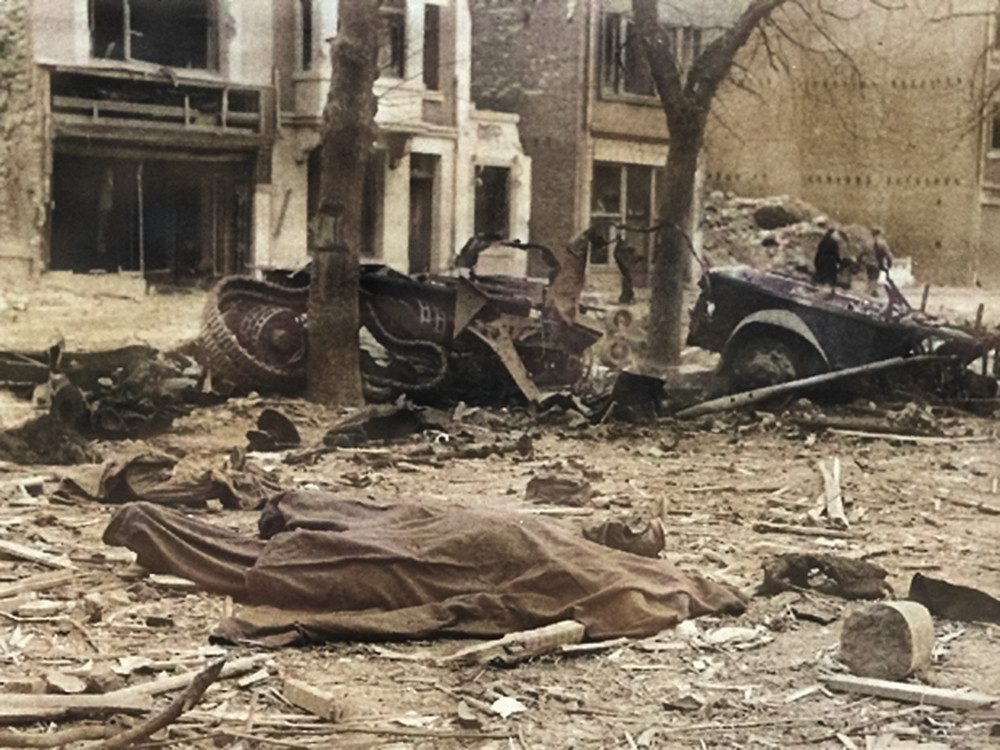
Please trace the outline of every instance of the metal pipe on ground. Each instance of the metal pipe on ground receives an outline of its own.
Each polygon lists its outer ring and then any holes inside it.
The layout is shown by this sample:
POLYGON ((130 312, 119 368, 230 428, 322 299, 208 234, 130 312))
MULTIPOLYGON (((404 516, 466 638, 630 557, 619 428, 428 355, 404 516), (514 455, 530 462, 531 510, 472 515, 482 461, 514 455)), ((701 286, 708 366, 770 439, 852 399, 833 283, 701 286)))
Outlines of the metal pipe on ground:
POLYGON ((855 375, 869 374, 907 365, 933 361, 943 361, 950 358, 931 355, 919 355, 908 357, 898 357, 827 373, 821 374, 758 389, 728 395, 697 404, 675 413, 674 418, 687 419, 755 404, 780 395, 784 395, 817 385, 822 385, 855 375))

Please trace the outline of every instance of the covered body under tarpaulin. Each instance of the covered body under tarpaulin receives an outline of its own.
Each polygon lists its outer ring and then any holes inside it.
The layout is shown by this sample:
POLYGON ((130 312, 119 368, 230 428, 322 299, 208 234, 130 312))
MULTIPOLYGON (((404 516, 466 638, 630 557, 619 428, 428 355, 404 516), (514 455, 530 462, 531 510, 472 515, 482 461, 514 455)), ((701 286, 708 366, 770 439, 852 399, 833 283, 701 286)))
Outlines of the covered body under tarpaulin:
POLYGON ((217 635, 232 641, 252 640, 275 646, 338 638, 425 638, 434 634, 495 637, 572 618, 585 626, 588 639, 650 636, 692 616, 744 610, 743 599, 729 588, 677 570, 666 563, 597 545, 547 520, 520 513, 408 504, 381 506, 342 499, 330 493, 296 491, 279 494, 268 501, 259 521, 260 538, 250 538, 174 511, 146 503, 127 504, 114 515, 104 534, 105 543, 132 548, 144 568, 191 579, 208 591, 228 595, 248 608, 221 624, 217 635))

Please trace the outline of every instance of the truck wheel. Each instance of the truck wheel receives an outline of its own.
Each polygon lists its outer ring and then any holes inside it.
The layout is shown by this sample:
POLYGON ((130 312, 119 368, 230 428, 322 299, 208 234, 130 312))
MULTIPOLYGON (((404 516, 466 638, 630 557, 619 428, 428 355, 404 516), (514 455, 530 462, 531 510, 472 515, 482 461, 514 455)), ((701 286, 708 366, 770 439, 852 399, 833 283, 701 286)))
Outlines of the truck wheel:
POLYGON ((728 386, 727 390, 732 393, 757 389, 802 378, 819 372, 823 368, 815 366, 817 357, 807 350, 804 345, 798 345, 771 337, 754 337, 738 345, 737 349, 730 358, 724 373, 728 386))

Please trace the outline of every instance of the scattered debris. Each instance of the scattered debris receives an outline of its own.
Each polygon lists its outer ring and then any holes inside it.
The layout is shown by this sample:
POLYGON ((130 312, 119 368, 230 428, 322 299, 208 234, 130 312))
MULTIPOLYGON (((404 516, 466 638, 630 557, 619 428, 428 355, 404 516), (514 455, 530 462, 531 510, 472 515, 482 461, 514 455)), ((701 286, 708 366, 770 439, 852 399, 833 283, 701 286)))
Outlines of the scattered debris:
POLYGON ((657 558, 665 546, 665 536, 662 524, 658 518, 642 519, 637 518, 624 521, 611 520, 584 529, 583 534, 586 539, 606 546, 646 557, 657 558))
POLYGON ((764 580, 757 593, 768 596, 785 591, 795 591, 812 590, 849 599, 879 599, 893 592, 885 578, 889 574, 886 570, 870 562, 823 554, 801 554, 792 553, 779 555, 763 564, 764 580))
POLYGON ((917 571, 912 577, 907 599, 925 606, 935 617, 968 622, 984 622, 1000 624, 1000 601, 980 590, 925 576, 917 571))
POLYGON ((935 638, 933 622, 927 608, 913 601, 875 603, 855 612, 845 620, 841 635, 840 658, 854 675, 898 681, 929 666, 935 638))
POLYGON ((247 438, 249 442, 248 450, 264 452, 281 451, 297 447, 301 444, 301 438, 294 424, 287 416, 272 408, 265 408, 258 417, 256 430, 247 432, 247 438))
POLYGON ((361 445, 370 441, 389 441, 402 439, 422 430, 427 426, 423 416, 423 410, 403 401, 393 405, 369 405, 358 410, 331 427, 323 439, 324 445, 331 447, 349 447, 361 445))
POLYGON ((525 497, 527 501, 535 503, 545 503, 564 506, 579 507, 587 505, 592 496, 593 492, 590 482, 585 479, 576 479, 568 477, 552 475, 539 475, 531 478, 527 483, 525 497))

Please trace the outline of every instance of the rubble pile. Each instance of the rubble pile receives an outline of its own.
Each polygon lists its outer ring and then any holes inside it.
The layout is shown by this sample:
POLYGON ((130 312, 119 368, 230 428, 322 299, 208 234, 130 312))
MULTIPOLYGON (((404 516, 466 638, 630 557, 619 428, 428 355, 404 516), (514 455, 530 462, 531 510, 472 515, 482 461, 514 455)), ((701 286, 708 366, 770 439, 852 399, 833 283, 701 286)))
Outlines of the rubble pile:
POLYGON ((703 209, 702 224, 704 257, 711 267, 735 264, 745 264, 759 268, 811 268, 818 243, 828 228, 837 227, 846 235, 847 241, 841 252, 844 257, 857 258, 871 237, 870 228, 856 224, 841 224, 818 208, 800 199, 787 196, 771 196, 760 198, 738 196, 713 190, 707 197, 703 209))

